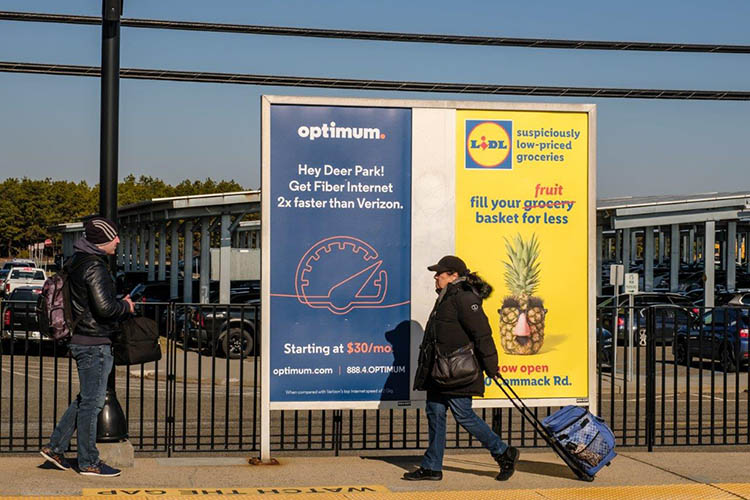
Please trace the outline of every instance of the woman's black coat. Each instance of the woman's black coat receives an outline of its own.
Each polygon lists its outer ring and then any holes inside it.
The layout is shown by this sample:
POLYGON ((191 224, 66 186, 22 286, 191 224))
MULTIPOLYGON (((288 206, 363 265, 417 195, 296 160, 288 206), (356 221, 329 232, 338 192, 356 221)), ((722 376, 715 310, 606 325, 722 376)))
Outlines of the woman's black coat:
MULTIPOLYGON (((423 354, 428 343, 434 342, 437 349, 443 352, 451 352, 472 342, 474 346, 474 351, 480 366, 489 377, 497 376, 498 366, 498 357, 489 322, 482 308, 482 298, 479 291, 471 286, 462 278, 448 285, 445 294, 437 299, 426 326, 422 349, 423 354)), ((415 390, 427 390, 428 394, 458 397, 484 396, 484 377, 478 377, 468 385, 448 390, 435 387, 429 375, 430 361, 421 354, 415 381, 415 390)), ((484 290, 488 287, 477 287, 484 290)))

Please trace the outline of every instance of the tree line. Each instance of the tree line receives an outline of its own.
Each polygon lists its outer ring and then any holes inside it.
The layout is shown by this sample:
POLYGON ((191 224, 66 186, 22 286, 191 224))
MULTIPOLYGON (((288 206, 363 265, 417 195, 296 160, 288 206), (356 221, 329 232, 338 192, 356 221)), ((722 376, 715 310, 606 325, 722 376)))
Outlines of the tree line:
MULTIPOLYGON (((90 185, 84 181, 77 182, 53 180, 49 178, 43 180, 8 178, 0 186, 0 256, 16 256, 25 251, 29 244, 39 243, 48 238, 56 240, 59 248, 60 235, 51 232, 48 228, 59 224, 78 221, 82 217, 97 213, 99 205, 99 185, 90 185)), ((131 173, 118 184, 118 204, 122 206, 156 198, 241 191, 246 189, 233 180, 225 181, 216 181, 210 178, 203 180, 184 180, 176 185, 171 185, 158 178, 147 176, 134 177, 131 173)))

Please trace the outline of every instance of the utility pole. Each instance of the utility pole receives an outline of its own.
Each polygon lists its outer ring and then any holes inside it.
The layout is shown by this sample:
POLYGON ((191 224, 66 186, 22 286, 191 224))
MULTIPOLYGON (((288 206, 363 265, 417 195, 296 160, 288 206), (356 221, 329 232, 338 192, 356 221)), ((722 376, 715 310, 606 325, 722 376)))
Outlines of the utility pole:
MULTIPOLYGON (((103 0, 102 29, 101 98, 100 155, 100 215, 114 221, 117 221, 117 195, 119 139, 119 82, 120 60, 120 19, 122 14, 123 0, 103 0)), ((113 366, 109 376, 104 406, 98 418, 97 435, 97 442, 119 442, 127 439, 128 435, 126 418, 116 395, 115 384, 115 367, 113 366)), ((116 257, 111 256, 109 262, 111 272, 116 273, 116 257)))

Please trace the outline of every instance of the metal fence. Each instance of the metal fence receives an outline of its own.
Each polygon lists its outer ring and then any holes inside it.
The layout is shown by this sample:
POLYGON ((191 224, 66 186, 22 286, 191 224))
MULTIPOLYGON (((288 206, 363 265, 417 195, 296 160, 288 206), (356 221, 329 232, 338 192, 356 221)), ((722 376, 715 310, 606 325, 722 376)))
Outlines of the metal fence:
MULTIPOLYGON (((597 413, 605 418, 615 433, 618 446, 645 446, 750 443, 748 416, 750 405, 750 371, 748 363, 747 309, 724 308, 687 310, 673 307, 601 308, 597 312, 597 413), (726 321, 715 321, 720 314, 726 321)), ((144 314, 157 320, 166 334, 162 341, 163 360, 138 366, 116 367, 116 391, 128 422, 129 439, 137 451, 157 453, 259 451, 260 418, 259 305, 216 305, 147 303, 138 305, 144 314)), ((55 424, 79 390, 74 364, 65 347, 39 337, 32 328, 14 328, 13 313, 32 310, 35 304, 4 302, 0 306, 3 318, 0 363, 0 453, 35 451, 48 440, 55 424)), ((418 409, 387 409, 383 410, 321 410, 273 411, 271 426, 272 450, 320 451, 421 450, 428 442, 425 413, 418 409)), ((518 447, 546 446, 514 409, 480 409, 476 412, 505 440, 518 447)), ((450 448, 481 448, 480 444, 450 419, 446 444, 450 448)), ((541 419, 557 408, 538 408, 533 410, 541 419)))

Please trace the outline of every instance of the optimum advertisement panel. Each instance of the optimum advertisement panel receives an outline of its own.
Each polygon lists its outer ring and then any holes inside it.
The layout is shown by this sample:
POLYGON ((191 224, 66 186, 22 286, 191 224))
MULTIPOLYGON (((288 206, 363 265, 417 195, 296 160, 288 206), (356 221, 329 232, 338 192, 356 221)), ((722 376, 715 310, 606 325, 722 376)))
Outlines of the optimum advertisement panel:
MULTIPOLYGON (((589 207, 590 201, 589 168, 589 118, 587 113, 525 111, 456 110, 456 253, 494 287, 494 292, 484 304, 498 349, 501 372, 522 398, 575 398, 586 401, 589 396, 589 207)), ((487 380, 486 398, 504 398, 502 392, 487 380)))
POLYGON ((270 196, 270 232, 270 253, 266 256, 270 270, 270 337, 260 342, 270 342, 270 402, 288 406, 296 403, 393 401, 409 399, 409 368, 411 172, 411 109, 273 104, 270 108, 270 178, 270 189, 264 185, 264 196, 270 196))

